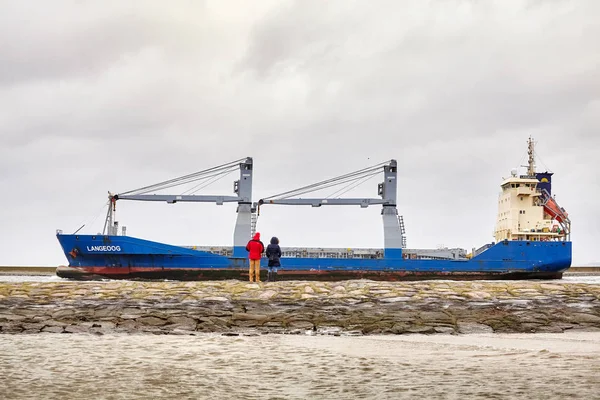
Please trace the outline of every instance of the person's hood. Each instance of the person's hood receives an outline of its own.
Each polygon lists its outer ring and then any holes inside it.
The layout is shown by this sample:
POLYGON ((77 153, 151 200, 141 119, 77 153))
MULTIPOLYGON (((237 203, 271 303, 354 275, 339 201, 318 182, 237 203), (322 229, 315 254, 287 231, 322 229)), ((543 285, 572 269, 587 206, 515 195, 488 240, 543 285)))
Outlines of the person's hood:
POLYGON ((260 240, 260 233, 257 232, 257 234, 256 232, 253 238, 253 240, 260 240))
POLYGON ((279 244, 279 241, 277 237, 272 237, 270 241, 271 244, 279 244))

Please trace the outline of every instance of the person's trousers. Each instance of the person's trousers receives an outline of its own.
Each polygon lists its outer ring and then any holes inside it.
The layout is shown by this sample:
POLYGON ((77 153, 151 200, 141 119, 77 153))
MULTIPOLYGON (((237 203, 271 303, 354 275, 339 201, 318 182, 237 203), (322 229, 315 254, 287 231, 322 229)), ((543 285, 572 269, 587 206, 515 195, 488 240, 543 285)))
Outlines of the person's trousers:
POLYGON ((254 260, 250 259, 249 276, 250 283, 251 282, 260 282, 260 259, 258 260, 254 260))

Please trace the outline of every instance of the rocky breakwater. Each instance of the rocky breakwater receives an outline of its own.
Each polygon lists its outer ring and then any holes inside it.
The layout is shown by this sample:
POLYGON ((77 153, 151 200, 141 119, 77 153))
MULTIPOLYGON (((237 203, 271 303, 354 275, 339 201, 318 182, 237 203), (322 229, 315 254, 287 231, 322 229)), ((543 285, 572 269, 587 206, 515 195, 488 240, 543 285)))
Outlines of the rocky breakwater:
POLYGON ((192 334, 196 332, 217 332, 227 334, 256 333, 379 334, 502 332, 561 332, 567 329, 600 330, 600 285, 532 282, 379 282, 360 280, 337 282, 295 282, 253 283, 230 280, 206 282, 143 282, 121 281, 99 282, 0 283, 0 333, 75 333, 144 332, 162 334, 192 334))

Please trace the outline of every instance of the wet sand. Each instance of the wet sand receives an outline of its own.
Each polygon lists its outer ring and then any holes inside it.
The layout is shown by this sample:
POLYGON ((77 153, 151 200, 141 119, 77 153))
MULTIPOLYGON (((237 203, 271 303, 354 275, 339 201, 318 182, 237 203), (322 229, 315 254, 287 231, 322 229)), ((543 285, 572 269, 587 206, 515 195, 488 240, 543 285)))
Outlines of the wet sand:
POLYGON ((600 332, 570 332, 560 334, 501 334, 380 336, 340 337, 301 335, 269 335, 228 337, 215 334, 203 334, 196 336, 137 335, 117 334, 100 336, 81 334, 0 335, 0 384, 5 399, 67 398, 72 399, 202 398, 221 399, 399 399, 457 399, 461 398, 502 399, 600 399, 600 332))

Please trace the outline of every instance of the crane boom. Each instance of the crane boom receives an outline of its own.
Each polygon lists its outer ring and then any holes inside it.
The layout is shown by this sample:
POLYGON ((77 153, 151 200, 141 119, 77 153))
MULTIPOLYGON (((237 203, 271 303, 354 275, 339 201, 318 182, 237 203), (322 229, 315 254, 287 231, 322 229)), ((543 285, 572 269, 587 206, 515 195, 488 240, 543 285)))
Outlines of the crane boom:
POLYGON ((213 202, 219 205, 221 205, 226 202, 240 202, 244 200, 240 197, 236 196, 200 195, 161 195, 157 194, 133 195, 119 195, 118 194, 114 195, 114 200, 124 200, 147 201, 161 201, 173 204, 179 202, 213 202))
POLYGON ((396 206, 396 184, 397 164, 396 160, 390 160, 389 162, 380 164, 334 178, 276 195, 261 199, 257 202, 259 206, 267 204, 282 205, 309 205, 313 207, 319 207, 323 205, 358 205, 364 208, 370 205, 396 206), (382 198, 332 198, 326 197, 306 198, 292 197, 292 196, 316 191, 342 184, 353 183, 372 176, 379 172, 383 168, 384 176, 384 181, 378 185, 378 193, 382 198))
POLYGON ((331 199, 325 198, 306 198, 304 199, 287 199, 259 200, 258 204, 261 205, 266 204, 289 205, 309 205, 313 207, 319 207, 323 205, 360 205, 363 209, 371 205, 382 205, 390 203, 384 199, 364 198, 335 198, 331 199))

